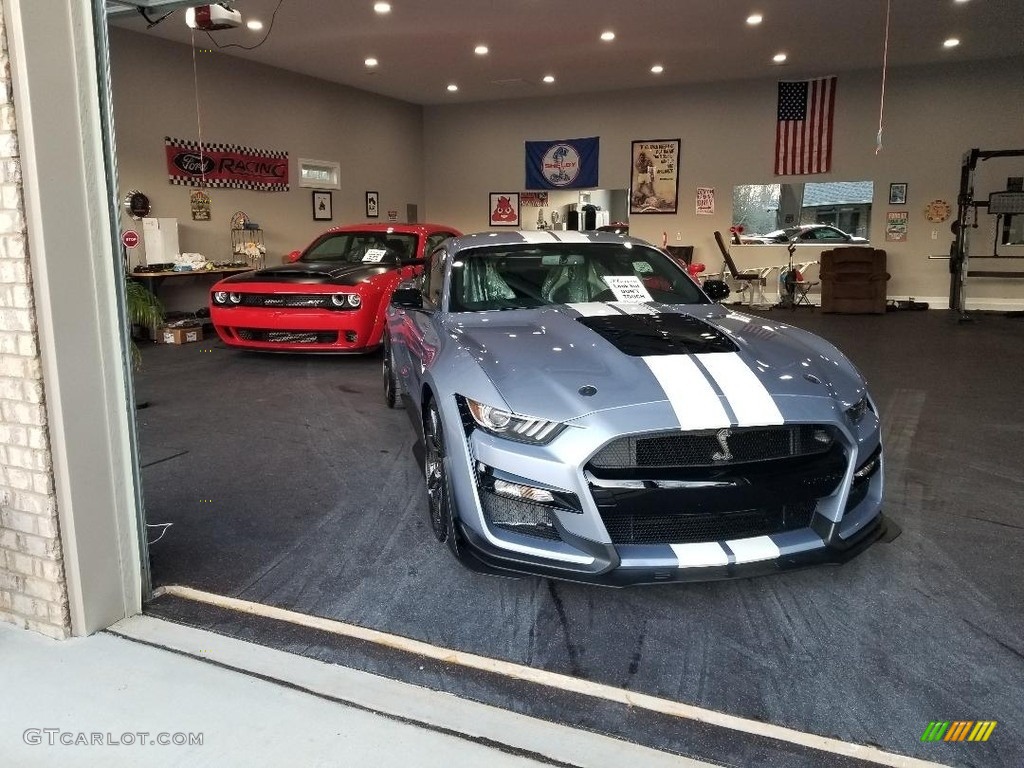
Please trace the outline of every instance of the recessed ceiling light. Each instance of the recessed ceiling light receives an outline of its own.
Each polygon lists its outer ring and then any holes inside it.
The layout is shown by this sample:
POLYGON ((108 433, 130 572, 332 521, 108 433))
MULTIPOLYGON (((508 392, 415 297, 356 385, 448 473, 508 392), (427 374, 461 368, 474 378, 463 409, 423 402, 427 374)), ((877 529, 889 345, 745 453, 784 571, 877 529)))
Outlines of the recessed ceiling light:
POLYGON ((953 0, 956 1, 954 2, 960 4, 965 3, 969 0, 953 0))
POLYGON ((614 40, 616 36, 614 32, 609 30, 604 32, 600 36, 600 40, 608 42, 614 40))
POLYGON ((555 78, 554 76, 549 74, 550 75, 546 75, 542 78, 543 82, 548 83, 553 83, 555 82, 555 78))
POLYGON ((248 29, 255 31, 261 30, 263 27, 263 23, 258 20, 254 19, 248 21, 246 25, 248 29))
POLYGON ((490 52, 488 46, 484 45, 477 45, 474 50, 475 54, 480 55, 486 55, 490 52))
POLYGON ((747 17, 746 22, 747 24, 752 26, 760 24, 763 20, 762 14, 758 13, 754 13, 747 17))
POLYGON ((378 66, 378 59, 373 57, 369 57, 364 60, 365 67, 372 68, 378 66))
POLYGON ((943 43, 944 48, 954 48, 960 44, 960 40, 956 38, 948 38, 943 43))
POLYGON ((391 10, 391 4, 387 2, 376 2, 373 7, 374 11, 379 14, 388 14, 391 10))
POLYGON ((781 52, 774 55, 772 60, 776 63, 782 63, 786 61, 788 57, 786 53, 781 52))
POLYGON ((457 84, 452 83, 447 85, 447 90, 450 92, 455 92, 459 90, 459 88, 457 84))
POLYGON ((661 74, 664 70, 663 66, 655 64, 651 67, 650 71, 655 74, 661 74))

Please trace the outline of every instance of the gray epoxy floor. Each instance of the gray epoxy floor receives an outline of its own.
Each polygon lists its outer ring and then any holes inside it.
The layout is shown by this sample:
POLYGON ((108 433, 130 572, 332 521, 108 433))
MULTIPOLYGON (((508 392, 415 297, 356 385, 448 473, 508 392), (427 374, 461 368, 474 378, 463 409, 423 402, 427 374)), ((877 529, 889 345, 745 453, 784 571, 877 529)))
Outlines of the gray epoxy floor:
POLYGON ((175 523, 151 549, 154 584, 185 585, 365 625, 448 646, 585 677, 727 712, 956 765, 1018 766, 1024 756, 1024 662, 1024 581, 1021 576, 1024 535, 1024 385, 1024 321, 988 314, 963 327, 946 311, 840 316, 773 311, 766 315, 820 333, 838 344, 867 376, 882 410, 887 443, 887 512, 904 530, 894 543, 877 545, 849 564, 752 580, 620 590, 481 576, 462 570, 430 536, 408 417, 383 407, 378 358, 259 356, 236 352, 211 339, 191 346, 146 348, 137 391, 151 406, 138 412, 149 523, 175 523), (994 719, 1000 723, 988 744, 921 744, 919 738, 929 720, 994 719))

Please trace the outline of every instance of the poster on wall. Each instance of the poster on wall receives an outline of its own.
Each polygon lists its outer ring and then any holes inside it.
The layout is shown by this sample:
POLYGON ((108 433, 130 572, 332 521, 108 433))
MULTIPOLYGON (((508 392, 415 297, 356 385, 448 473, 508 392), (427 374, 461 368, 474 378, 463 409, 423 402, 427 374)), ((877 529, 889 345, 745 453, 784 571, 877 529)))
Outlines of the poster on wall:
POLYGON ((715 197, 714 188, 704 187, 697 187, 696 194, 696 215, 713 215, 715 212, 715 197))
POLYGON ((678 206, 678 177, 681 143, 680 139, 657 139, 632 141, 631 168, 630 214, 676 214, 678 206))
POLYGON ((550 141, 525 141, 525 165, 526 179, 525 188, 529 190, 594 188, 598 186, 599 154, 599 137, 591 137, 550 141))
POLYGON ((211 198, 204 190, 200 189, 190 191, 190 206, 192 219, 196 221, 211 221, 211 198))
POLYGON ((219 188, 229 188, 273 192, 289 191, 289 164, 287 152, 259 149, 230 144, 204 143, 165 137, 165 153, 170 184, 219 188))
POLYGON ((520 193, 511 193, 491 192, 489 196, 489 226, 499 226, 518 227, 520 223, 520 193))
POLYGON ((886 224, 886 231, 885 240, 889 242, 906 242, 907 236, 909 213, 908 211, 892 211, 887 213, 886 224))

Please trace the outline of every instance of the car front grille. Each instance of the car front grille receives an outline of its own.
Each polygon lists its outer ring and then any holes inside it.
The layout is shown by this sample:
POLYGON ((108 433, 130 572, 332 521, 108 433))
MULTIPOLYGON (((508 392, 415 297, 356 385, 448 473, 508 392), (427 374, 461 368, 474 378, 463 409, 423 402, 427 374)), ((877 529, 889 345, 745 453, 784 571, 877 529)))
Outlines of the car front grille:
POLYGON ((759 509, 742 510, 725 513, 676 514, 655 512, 624 513, 615 511, 602 511, 602 519, 614 544, 634 544, 638 545, 706 542, 753 537, 793 530, 809 526, 815 507, 813 500, 799 503, 759 509))
POLYGON ((544 505, 523 500, 510 498, 482 489, 480 495, 482 508, 489 525, 499 529, 549 540, 562 540, 551 522, 550 508, 544 505))
POLYGON ((234 332, 238 338, 244 341, 290 344, 335 344, 338 340, 338 331, 298 330, 279 331, 243 328, 235 328, 234 332))
POLYGON ((333 307, 330 294, 301 294, 279 293, 264 294, 256 293, 240 293, 240 305, 247 307, 292 308, 322 308, 329 309, 333 307))
POLYGON ((725 429, 694 432, 666 432, 622 437, 605 446, 589 462, 596 470, 644 468, 708 467, 816 455, 828 452, 834 441, 831 431, 825 427, 813 425, 725 429))

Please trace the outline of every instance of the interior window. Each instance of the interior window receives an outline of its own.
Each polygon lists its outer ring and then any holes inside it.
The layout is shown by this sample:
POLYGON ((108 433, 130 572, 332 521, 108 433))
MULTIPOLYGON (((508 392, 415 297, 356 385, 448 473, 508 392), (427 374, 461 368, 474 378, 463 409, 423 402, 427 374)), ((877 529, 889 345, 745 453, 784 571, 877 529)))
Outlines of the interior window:
POLYGON ((847 241, 847 236, 865 239, 869 236, 874 183, 870 181, 839 182, 752 184, 736 186, 733 190, 733 227, 739 230, 735 240, 745 244, 771 244, 785 241, 783 231, 806 225, 829 225, 840 231, 822 231, 799 238, 809 240, 847 241))

